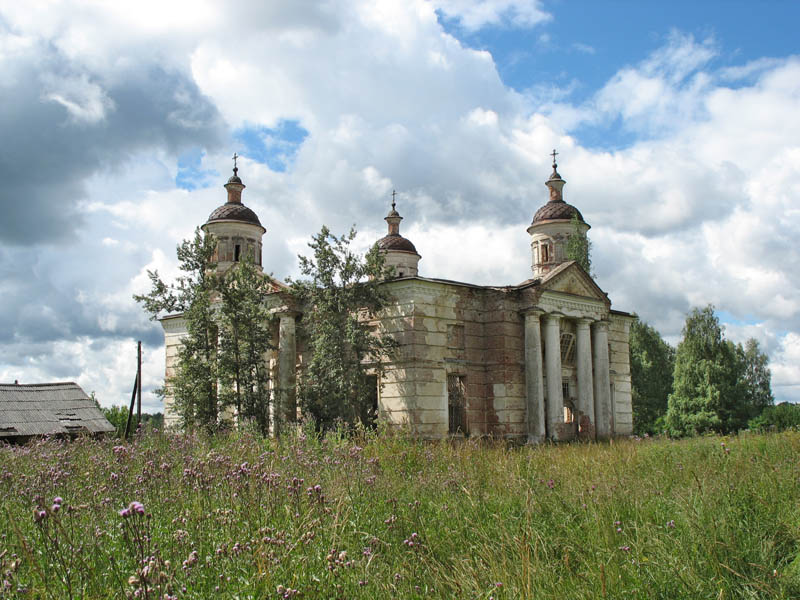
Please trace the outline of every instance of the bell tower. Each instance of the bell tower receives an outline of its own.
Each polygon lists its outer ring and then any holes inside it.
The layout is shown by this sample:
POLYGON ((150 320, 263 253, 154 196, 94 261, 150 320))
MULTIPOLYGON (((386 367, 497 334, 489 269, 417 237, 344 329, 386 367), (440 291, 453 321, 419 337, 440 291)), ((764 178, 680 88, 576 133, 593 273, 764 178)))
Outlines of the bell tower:
POLYGON ((239 176, 237 163, 238 155, 234 154, 233 158, 234 162, 233 174, 224 186, 227 191, 227 202, 214 210, 202 228, 205 233, 213 235, 217 241, 217 247, 214 258, 219 272, 223 272, 247 256, 259 267, 263 269, 262 260, 262 238, 266 230, 261 224, 257 215, 242 203, 242 192, 246 187, 239 176))
POLYGON ((558 153, 553 149, 553 171, 545 184, 549 189, 549 199, 547 203, 537 210, 527 231, 531 235, 532 270, 534 278, 540 278, 559 265, 569 260, 567 256, 567 243, 570 235, 574 235, 573 217, 577 217, 578 224, 581 235, 585 235, 591 226, 586 223, 578 209, 563 200, 563 189, 566 182, 557 171, 556 157, 558 153))

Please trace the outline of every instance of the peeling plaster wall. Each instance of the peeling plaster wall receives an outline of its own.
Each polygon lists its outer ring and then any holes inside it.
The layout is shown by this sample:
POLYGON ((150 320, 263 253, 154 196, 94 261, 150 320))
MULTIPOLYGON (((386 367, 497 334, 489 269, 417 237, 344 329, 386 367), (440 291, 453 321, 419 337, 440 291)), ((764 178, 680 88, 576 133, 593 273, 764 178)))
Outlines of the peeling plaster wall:
POLYGON ((388 283, 396 302, 381 319, 383 331, 392 332, 401 345, 399 356, 385 371, 379 406, 381 416, 396 424, 408 424, 414 432, 425 437, 439 438, 448 436, 448 406, 447 375, 465 376, 467 429, 470 435, 524 436, 525 432, 525 408, 523 320, 518 312, 516 300, 503 292, 424 280, 408 280, 388 283), (453 326, 464 328, 456 336, 452 331, 453 326))
POLYGON ((629 331, 633 318, 612 313, 609 318, 610 374, 612 385, 612 403, 614 418, 614 435, 630 435, 633 431, 632 404, 630 366, 629 331))
MULTIPOLYGON (((165 342, 165 385, 173 376, 177 367, 179 350, 183 339, 187 334, 186 323, 182 317, 173 317, 171 318, 166 318, 161 321, 164 330, 165 342)), ((164 428, 178 428, 180 424, 179 418, 174 409, 174 401, 168 387, 164 399, 164 428)))

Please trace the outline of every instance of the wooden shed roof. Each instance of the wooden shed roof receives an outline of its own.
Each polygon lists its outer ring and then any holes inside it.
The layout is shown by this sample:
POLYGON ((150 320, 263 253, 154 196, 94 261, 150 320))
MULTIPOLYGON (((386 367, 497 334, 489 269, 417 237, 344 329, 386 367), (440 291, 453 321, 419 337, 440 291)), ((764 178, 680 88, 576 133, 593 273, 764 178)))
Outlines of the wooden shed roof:
POLYGON ((31 384, 0 384, 0 440, 42 435, 90 433, 94 434, 111 432, 115 429, 108 421, 92 399, 75 383, 71 382, 31 384))

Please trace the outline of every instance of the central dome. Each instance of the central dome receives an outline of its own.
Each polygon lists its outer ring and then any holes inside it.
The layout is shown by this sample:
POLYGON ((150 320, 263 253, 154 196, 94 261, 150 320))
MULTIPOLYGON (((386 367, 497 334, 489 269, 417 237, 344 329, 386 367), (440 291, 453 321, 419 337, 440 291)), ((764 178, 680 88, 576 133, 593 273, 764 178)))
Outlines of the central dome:
POLYGON ((406 251, 416 253, 416 249, 412 242, 399 234, 389 234, 378 240, 376 243, 379 249, 386 250, 395 250, 406 251))
POLYGON ((578 209, 562 200, 560 201, 552 201, 548 202, 543 206, 537 210, 533 218, 532 225, 543 221, 556 220, 571 220, 575 214, 580 222, 585 222, 582 215, 578 209))
POLYGON ((260 220, 253 210, 242 204, 230 202, 217 207, 208 217, 207 223, 218 221, 241 221, 261 226, 260 220))

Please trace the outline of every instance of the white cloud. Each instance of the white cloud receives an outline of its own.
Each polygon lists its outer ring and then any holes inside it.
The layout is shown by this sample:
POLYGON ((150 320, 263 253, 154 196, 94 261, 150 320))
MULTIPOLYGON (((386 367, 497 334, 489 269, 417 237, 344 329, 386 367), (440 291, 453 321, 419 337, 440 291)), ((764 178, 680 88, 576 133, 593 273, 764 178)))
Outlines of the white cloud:
POLYGON ((486 26, 501 26, 530 27, 551 20, 551 15, 544 11, 539 0, 433 0, 434 4, 447 18, 457 20, 461 26, 468 30, 476 30, 486 26))
POLYGON ((771 365, 773 393, 778 401, 800 402, 800 335, 796 332, 789 332, 782 337, 777 352, 772 356, 771 365))
POLYGON ((97 83, 91 82, 86 74, 77 77, 59 78, 47 72, 43 77, 45 86, 44 99, 55 102, 65 107, 73 120, 78 122, 95 123, 104 120, 108 111, 114 109, 114 103, 97 83))
MULTIPOLYGON (((1 85, 17 76, 15 57, 46 41, 62 48, 70 68, 61 71, 44 64, 50 97, 87 125, 101 122, 120 108, 104 102, 104 88, 122 73, 146 71, 155 65, 184 74, 220 112, 230 127, 273 127, 282 120, 298 120, 309 133, 286 172, 276 172, 245 155, 239 170, 247 186, 243 201, 255 210, 266 228, 264 266, 281 278, 297 274, 295 256, 324 222, 339 234, 357 222, 363 247, 382 236, 392 188, 397 190, 404 231, 422 253, 421 275, 488 284, 516 284, 530 276, 526 225, 547 196, 543 183, 549 173, 548 151, 558 148, 566 199, 578 207, 590 224, 597 278, 618 309, 635 311, 675 342, 689 306, 709 303, 755 325, 730 329, 737 337, 755 335, 771 353, 777 395, 800 381, 793 352, 800 329, 800 251, 794 239, 800 227, 800 112, 800 59, 768 59, 716 70, 717 43, 673 33, 660 50, 620 68, 589 101, 575 106, 566 90, 538 90, 524 97, 503 85, 489 52, 467 49, 440 27, 434 9, 469 31, 489 26, 534 27, 550 18, 538 2, 511 1, 376 2, 365 0, 346 3, 287 2, 240 3, 226 11, 204 1, 187 11, 138 6, 133 16, 126 7, 77 3, 68 11, 18 4, 1 12, 16 33, 0 36, 1 85), (610 122, 631 136, 632 142, 614 151, 581 145, 585 128, 608 129, 610 122)), ((127 165, 84 179, 88 192, 80 244, 68 251, 37 249, 37 277, 56 280, 56 291, 81 289, 79 307, 87 322, 115 338, 98 342, 69 330, 59 350, 75 353, 76 373, 105 396, 121 396, 130 375, 90 374, 101 366, 128 371, 117 359, 133 338, 124 328, 145 318, 129 296, 147 289, 146 267, 170 276, 175 269, 174 247, 226 199, 222 184, 229 174, 231 149, 207 149, 200 168, 218 172, 213 187, 188 191, 174 188, 177 149, 164 142, 158 149, 138 151, 127 165)), ((198 120, 180 85, 169 90, 178 99, 169 119, 191 129, 198 120)), ((45 377, 52 348, 44 348, 28 372, 45 377)), ((44 310, 40 320, 58 330, 60 315, 44 310)), ((148 375, 155 382, 164 372, 155 360, 148 375)), ((13 378, 14 367, 0 367, 0 376, 13 378)))

